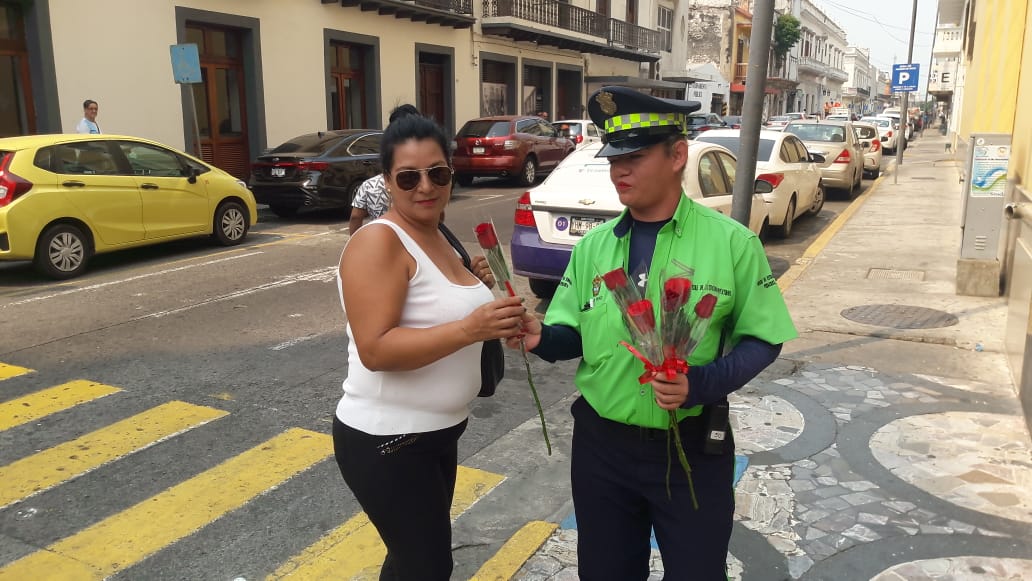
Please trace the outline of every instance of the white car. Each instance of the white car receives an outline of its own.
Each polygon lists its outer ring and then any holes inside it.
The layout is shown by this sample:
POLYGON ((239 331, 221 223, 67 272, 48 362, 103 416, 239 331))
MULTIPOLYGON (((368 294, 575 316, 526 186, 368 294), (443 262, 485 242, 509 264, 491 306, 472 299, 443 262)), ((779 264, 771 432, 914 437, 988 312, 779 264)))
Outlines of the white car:
MULTIPOLYGON (((799 138, 791 133, 766 131, 761 131, 756 166, 757 180, 767 181, 773 188, 772 192, 763 194, 767 207, 770 225, 776 227, 781 237, 788 238, 792 233, 794 221, 805 214, 817 215, 824 206, 825 194, 821 181, 821 170, 799 138)), ((697 140, 718 144, 737 154, 740 146, 740 130, 713 130, 701 136, 697 140)))
POLYGON ((854 122, 853 127, 858 139, 860 140, 863 151, 864 161, 863 174, 867 177, 877 178, 880 174, 880 169, 883 153, 883 149, 880 135, 877 127, 873 124, 862 122, 854 122))
MULTIPOLYGON (((602 143, 593 143, 575 151, 562 161, 541 185, 523 194, 518 200, 514 219, 515 223, 510 249, 515 273, 529 278, 530 289, 541 298, 551 296, 568 263, 573 246, 592 228, 617 216, 624 208, 610 177, 608 158, 596 158, 602 143)), ((689 145, 687 162, 682 187, 687 196, 730 217, 735 172, 737 161, 730 151, 718 145, 691 141, 689 145)), ((761 193, 756 193, 752 200, 749 228, 759 236, 768 224, 767 206, 761 193)), ((757 182, 761 189, 770 189, 765 182, 757 182)))
POLYGON ((552 123, 552 125, 561 136, 566 137, 574 142, 576 148, 580 148, 589 144, 601 142, 601 138, 603 131, 598 128, 592 120, 588 119, 575 119, 571 120, 559 120, 552 123))
POLYGON ((860 122, 875 125, 878 129, 882 146, 886 153, 893 154, 895 150, 899 134, 898 127, 891 118, 885 117, 866 116, 861 118, 860 122))

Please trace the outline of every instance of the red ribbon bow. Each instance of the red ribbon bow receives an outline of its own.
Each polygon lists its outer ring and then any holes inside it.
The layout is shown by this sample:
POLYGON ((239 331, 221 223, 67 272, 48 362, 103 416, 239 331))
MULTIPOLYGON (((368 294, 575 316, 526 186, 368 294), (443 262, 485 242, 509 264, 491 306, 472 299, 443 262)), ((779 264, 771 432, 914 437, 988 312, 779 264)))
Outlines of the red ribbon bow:
POLYGON ((644 384, 649 382, 661 372, 665 373, 667 378, 669 378, 678 373, 687 373, 689 368, 688 364, 685 360, 674 357, 668 357, 658 366, 654 364, 643 354, 633 346, 625 341, 621 341, 620 344, 627 348, 631 354, 642 362, 645 368, 645 372, 638 378, 640 384, 644 384))

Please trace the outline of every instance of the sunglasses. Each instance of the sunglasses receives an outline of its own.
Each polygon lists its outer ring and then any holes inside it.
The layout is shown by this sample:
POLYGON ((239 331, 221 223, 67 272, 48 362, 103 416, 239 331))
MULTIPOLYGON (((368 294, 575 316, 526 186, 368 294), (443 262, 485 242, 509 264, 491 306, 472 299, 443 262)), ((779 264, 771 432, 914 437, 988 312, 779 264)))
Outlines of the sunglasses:
POLYGON ((433 185, 438 186, 447 186, 452 182, 453 170, 449 166, 441 165, 429 168, 402 170, 395 173, 394 179, 396 184, 401 188, 406 191, 415 189, 419 184, 421 180, 421 174, 425 173, 433 185))

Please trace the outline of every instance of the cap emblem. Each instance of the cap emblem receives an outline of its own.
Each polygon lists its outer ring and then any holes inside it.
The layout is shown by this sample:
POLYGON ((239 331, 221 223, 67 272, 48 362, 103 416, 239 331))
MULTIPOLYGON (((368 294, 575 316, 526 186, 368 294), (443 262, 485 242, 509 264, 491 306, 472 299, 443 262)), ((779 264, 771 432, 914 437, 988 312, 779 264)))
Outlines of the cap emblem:
POLYGON ((617 111, 617 107, 612 94, 606 91, 600 91, 596 96, 596 100, 602 112, 608 115, 615 115, 617 111))

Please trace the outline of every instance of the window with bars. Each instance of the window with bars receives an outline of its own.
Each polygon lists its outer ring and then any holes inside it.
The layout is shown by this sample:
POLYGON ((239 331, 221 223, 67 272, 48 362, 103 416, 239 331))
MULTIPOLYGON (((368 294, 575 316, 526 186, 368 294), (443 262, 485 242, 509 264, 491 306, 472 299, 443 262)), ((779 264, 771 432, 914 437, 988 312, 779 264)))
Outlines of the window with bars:
POLYGON ((661 45, 666 52, 672 51, 672 36, 673 10, 667 7, 659 6, 658 8, 657 29, 661 36, 661 45))

